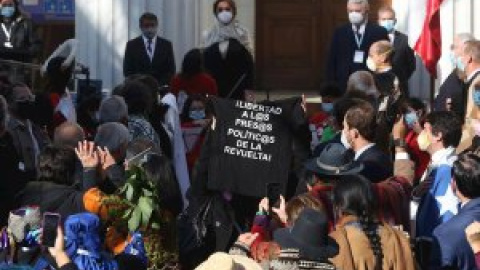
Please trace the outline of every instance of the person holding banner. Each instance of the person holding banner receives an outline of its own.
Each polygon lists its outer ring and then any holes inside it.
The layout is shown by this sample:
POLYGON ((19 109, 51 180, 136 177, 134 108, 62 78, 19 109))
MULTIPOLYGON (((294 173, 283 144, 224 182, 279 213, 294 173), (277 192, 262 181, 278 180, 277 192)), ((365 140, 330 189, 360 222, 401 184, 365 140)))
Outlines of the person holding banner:
POLYGON ((254 74, 254 61, 251 52, 251 48, 248 30, 239 24, 240 23, 236 20, 237 10, 234 0, 218 0, 214 2, 213 10, 217 21, 214 27, 207 32, 204 44, 205 48, 204 53, 205 68, 212 76, 217 81, 219 96, 223 98, 229 98, 243 100, 245 99, 245 90, 250 90, 253 88, 254 74))

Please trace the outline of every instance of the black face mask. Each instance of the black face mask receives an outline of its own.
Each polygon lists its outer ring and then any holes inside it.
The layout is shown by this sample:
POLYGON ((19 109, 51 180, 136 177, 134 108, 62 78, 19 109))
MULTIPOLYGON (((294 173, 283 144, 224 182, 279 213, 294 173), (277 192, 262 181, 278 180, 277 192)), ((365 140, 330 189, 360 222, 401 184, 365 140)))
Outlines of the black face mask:
POLYGON ((15 111, 18 117, 22 119, 29 119, 34 115, 35 111, 34 112, 35 104, 33 101, 22 101, 20 102, 16 102, 16 109, 15 111))

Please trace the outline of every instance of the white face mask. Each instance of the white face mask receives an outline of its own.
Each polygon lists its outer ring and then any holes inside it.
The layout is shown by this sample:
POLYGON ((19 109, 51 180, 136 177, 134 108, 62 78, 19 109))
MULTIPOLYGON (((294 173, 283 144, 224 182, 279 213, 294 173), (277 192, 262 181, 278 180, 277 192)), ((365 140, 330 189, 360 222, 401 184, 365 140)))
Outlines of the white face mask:
POLYGON ((353 24, 358 25, 362 23, 363 23, 364 19, 364 15, 363 14, 359 12, 354 11, 349 13, 349 21, 353 24))
POLYGON ((217 19, 222 23, 226 25, 230 23, 232 21, 233 17, 233 13, 230 11, 221 11, 221 12, 217 14, 217 19))
POLYGON ((342 131, 341 138, 341 142, 346 149, 351 149, 352 147, 350 143, 348 141, 347 136, 346 136, 344 131, 342 131))
POLYGON ((368 57, 366 63, 368 69, 374 72, 377 70, 377 66, 376 64, 371 57, 368 57))

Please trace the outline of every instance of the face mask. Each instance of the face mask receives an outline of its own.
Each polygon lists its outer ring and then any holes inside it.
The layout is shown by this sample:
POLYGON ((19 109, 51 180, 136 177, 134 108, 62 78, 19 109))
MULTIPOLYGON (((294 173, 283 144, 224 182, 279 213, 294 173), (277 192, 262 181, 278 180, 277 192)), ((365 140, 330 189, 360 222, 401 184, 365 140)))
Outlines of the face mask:
POLYGON ((374 72, 377 70, 377 66, 376 64, 371 57, 368 57, 366 62, 367 68, 374 72))
POLYGON ((480 106, 480 89, 475 89, 473 92, 473 99, 474 103, 476 106, 480 106))
POLYGON ((457 67, 457 59, 453 52, 451 52, 449 53, 450 61, 451 65, 455 68, 457 67))
POLYGON ((190 111, 189 116, 192 120, 199 120, 204 119, 206 115, 204 110, 192 110, 194 111, 190 111))
POLYGON ((395 29, 395 20, 384 20, 380 22, 380 25, 386 29, 388 31, 386 32, 392 33, 395 29))
POLYGON ((230 23, 232 21, 233 17, 233 13, 230 11, 221 11, 221 12, 217 14, 217 17, 220 22, 226 25, 230 23))
POLYGON ((352 147, 350 143, 349 144, 348 139, 344 131, 342 131, 341 138, 341 142, 346 149, 351 149, 352 147))
POLYGON ((427 151, 429 147, 432 143, 428 135, 425 131, 422 131, 418 137, 417 138, 417 142, 421 151, 427 151))
POLYGON ((364 19, 364 15, 362 13, 353 11, 355 12, 349 12, 349 20, 352 24, 357 25, 363 23, 364 19))
POLYGON ((15 7, 11 6, 6 6, 1 8, 1 14, 3 17, 10 18, 14 15, 15 11, 15 7))
POLYGON ((404 118, 406 123, 409 128, 413 128, 416 123, 418 122, 418 117, 416 113, 414 112, 410 112, 406 114, 405 114, 404 118))
POLYGON ((326 112, 327 113, 331 113, 333 110, 333 103, 322 103, 321 105, 322 111, 326 112))
POLYGON ((466 71, 466 67, 464 63, 462 61, 460 57, 458 57, 456 61, 456 66, 461 72, 465 72, 466 71))
POLYGON ((158 29, 157 27, 151 27, 143 29, 142 28, 142 32, 145 37, 152 39, 156 36, 158 29))

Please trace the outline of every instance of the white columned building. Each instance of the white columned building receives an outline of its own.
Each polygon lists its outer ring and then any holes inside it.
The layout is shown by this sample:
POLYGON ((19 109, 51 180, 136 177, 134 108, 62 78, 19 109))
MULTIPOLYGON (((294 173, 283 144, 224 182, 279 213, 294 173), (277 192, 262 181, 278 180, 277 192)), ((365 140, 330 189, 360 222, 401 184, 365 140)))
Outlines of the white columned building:
MULTIPOLYGON (((174 46, 177 68, 180 67, 183 56, 187 51, 200 45, 203 32, 214 22, 212 7, 214 0, 76 0, 76 36, 80 43, 78 54, 78 60, 90 67, 92 78, 101 79, 105 88, 110 89, 123 81, 122 69, 123 57, 126 42, 140 34, 138 26, 138 19, 143 12, 148 11, 156 14, 159 18, 161 35, 172 41, 174 46)), ((449 48, 456 33, 470 32, 480 39, 480 16, 474 16, 474 10, 480 10, 480 0, 446 0, 442 5, 441 11, 443 48, 443 55, 439 65, 439 77, 437 85, 443 81, 452 70, 449 60, 449 48)), ((417 7, 419 0, 392 0, 399 19, 398 29, 409 35, 413 44, 420 33, 423 24, 421 10, 417 7)), ((237 0, 239 19, 249 29, 255 41, 255 0, 237 0)), ((422 89, 421 97, 427 101, 428 95, 430 78, 423 68, 418 68, 411 81, 411 89, 422 89)))

